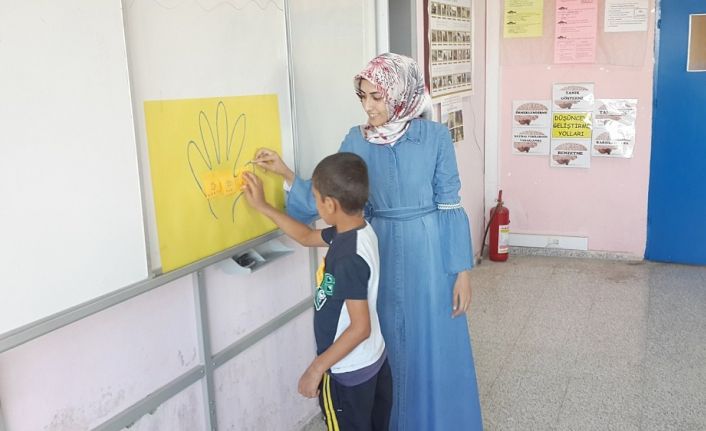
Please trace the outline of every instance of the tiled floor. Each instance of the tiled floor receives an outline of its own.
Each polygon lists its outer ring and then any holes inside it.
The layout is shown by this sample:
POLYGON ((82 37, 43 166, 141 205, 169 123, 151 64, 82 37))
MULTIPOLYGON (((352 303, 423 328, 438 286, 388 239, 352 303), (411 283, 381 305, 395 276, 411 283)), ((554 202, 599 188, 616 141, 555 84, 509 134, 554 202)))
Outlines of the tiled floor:
MULTIPOLYGON (((706 268, 654 263, 528 256, 513 256, 505 263, 485 261, 473 271, 473 302, 469 320, 471 331, 485 430, 706 430, 706 268)), ((316 431, 325 429, 315 420, 306 430, 316 431)))
POLYGON ((706 430, 706 268, 639 262, 517 256, 504 263, 484 262, 473 271, 474 293, 470 322, 485 430, 706 430))

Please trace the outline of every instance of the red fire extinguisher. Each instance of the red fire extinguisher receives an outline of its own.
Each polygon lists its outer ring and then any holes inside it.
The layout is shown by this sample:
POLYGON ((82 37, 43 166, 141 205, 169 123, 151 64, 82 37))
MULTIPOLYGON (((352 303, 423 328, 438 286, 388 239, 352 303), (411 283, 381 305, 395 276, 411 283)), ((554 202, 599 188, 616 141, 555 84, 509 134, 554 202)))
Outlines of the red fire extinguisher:
MULTIPOLYGON (((490 219, 484 236, 483 245, 484 246, 486 236, 490 230, 489 249, 489 258, 493 261, 506 261, 508 257, 509 241, 509 209, 503 206, 502 195, 502 191, 500 189, 497 200, 497 205, 490 210, 490 219)), ((482 257, 482 249, 481 254, 482 257)))

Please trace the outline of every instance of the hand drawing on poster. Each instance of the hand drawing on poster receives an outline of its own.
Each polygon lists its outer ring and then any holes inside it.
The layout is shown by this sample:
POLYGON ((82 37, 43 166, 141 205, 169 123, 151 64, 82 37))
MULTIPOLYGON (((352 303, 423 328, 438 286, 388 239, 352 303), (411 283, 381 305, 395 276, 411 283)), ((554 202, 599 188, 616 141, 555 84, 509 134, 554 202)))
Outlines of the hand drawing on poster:
POLYGON ((506 0, 504 11, 504 38, 511 38, 540 37, 543 35, 543 11, 544 7, 543 0, 506 0))
POLYGON ((596 56, 597 22, 597 13, 598 7, 597 0, 556 0, 554 62, 559 64, 576 63, 594 63, 596 56))
POLYGON ((648 0, 605 0, 605 9, 604 24, 605 32, 624 32, 647 31, 647 20, 649 15, 648 4, 648 0))
POLYGON ((598 99, 595 104, 594 117, 594 126, 592 148, 592 156, 603 157, 631 158, 634 150, 636 126, 637 99, 598 99))
MULTIPOLYGON (((265 146, 277 152, 281 151, 277 95, 261 95, 215 98, 146 101, 144 105, 148 146, 162 269, 168 271, 183 266, 274 230, 276 226, 247 205, 241 197, 242 173, 254 168, 250 162, 258 148, 265 146)), ((263 182, 268 201, 278 208, 283 208, 284 198, 281 179, 264 172, 257 172, 263 182)))
POLYGON ((473 54, 472 47, 472 5, 471 0, 447 0, 444 2, 430 1, 427 13, 429 28, 428 40, 425 46, 428 55, 427 74, 429 81, 430 93, 433 98, 456 93, 469 93, 473 90, 472 73, 473 54))
POLYGON ((550 148, 550 137, 551 117, 550 111, 551 101, 547 100, 522 100, 513 102, 512 122, 513 126, 513 154, 542 155, 548 155, 550 148))
POLYGON ((567 83, 565 84, 554 84, 552 93, 553 107, 553 111, 592 111, 594 102, 594 85, 591 83, 567 83))

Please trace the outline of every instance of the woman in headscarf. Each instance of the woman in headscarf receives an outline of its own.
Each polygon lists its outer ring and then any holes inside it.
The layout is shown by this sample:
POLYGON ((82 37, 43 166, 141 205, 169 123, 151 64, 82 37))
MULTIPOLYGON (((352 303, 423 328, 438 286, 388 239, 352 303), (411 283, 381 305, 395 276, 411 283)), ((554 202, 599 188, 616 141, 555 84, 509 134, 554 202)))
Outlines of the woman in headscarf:
MULTIPOLYGON (((354 78, 355 90, 368 117, 367 124, 351 128, 339 150, 359 154, 368 165, 370 193, 366 214, 379 239, 381 269, 378 298, 378 312, 393 375, 393 406, 390 430, 482 430, 482 425, 475 373, 465 312, 471 301, 469 271, 474 265, 468 218, 460 203, 459 191, 460 187, 454 148, 447 128, 441 124, 419 118, 430 103, 420 68, 413 59, 388 52, 375 58, 354 78)), ((297 178, 275 153, 263 149, 256 158, 259 165, 283 176, 291 186, 286 205, 288 213, 299 220, 310 222, 317 216, 310 182, 297 178)))

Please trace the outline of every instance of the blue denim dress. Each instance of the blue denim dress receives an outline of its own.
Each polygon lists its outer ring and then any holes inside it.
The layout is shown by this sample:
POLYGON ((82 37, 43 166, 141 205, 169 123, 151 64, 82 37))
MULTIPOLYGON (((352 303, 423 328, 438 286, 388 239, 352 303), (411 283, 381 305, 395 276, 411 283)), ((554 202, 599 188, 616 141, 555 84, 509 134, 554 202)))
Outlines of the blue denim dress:
MULTIPOLYGON (((472 251, 468 218, 460 203, 459 191, 460 185, 454 149, 447 128, 438 123, 417 119, 412 121, 405 135, 393 145, 379 145, 366 142, 358 127, 351 128, 339 150, 358 154, 367 162, 370 184, 370 193, 366 216, 378 236, 380 252, 380 281, 378 297, 378 312, 392 370, 394 399, 390 430, 482 430, 482 421, 466 315, 452 318, 452 295, 456 274, 473 266, 472 251)), ((297 178, 287 198, 287 210, 290 215, 304 222, 311 222, 317 215, 310 183, 297 178)))

